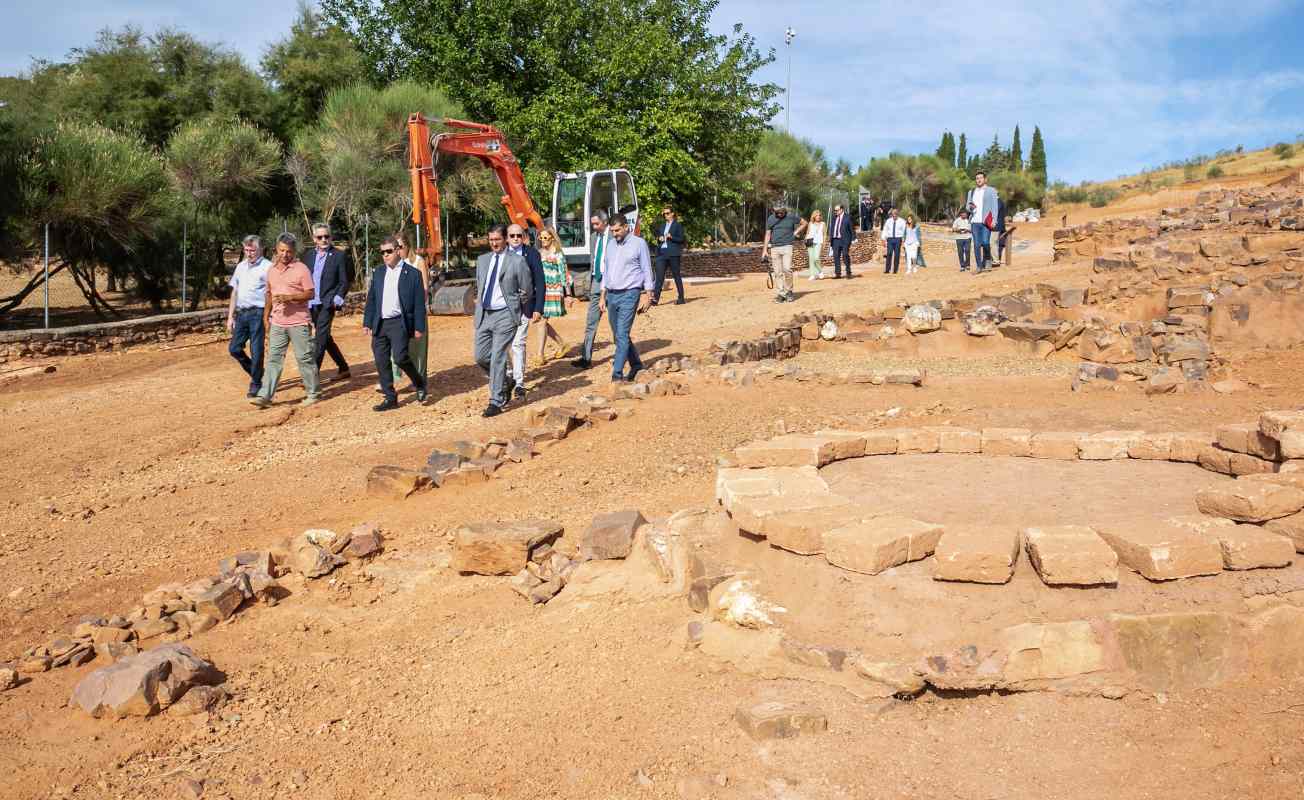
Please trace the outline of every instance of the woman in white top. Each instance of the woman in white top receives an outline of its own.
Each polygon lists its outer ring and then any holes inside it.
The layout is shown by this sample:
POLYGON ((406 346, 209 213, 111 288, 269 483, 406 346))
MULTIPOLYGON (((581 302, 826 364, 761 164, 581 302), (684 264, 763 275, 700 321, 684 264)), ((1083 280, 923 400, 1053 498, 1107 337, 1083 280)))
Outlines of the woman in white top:
POLYGON ((810 220, 804 223, 804 233, 799 230, 798 235, 802 237, 807 245, 807 251, 809 268, 808 273, 808 280, 817 280, 823 278, 822 265, 820 258, 820 251, 824 239, 825 227, 820 210, 816 209, 812 212, 810 220))
POLYGON ((918 268, 917 264, 921 245, 920 229, 912 215, 907 215, 906 222, 906 231, 903 245, 906 251, 907 263, 906 275, 916 273, 918 268))

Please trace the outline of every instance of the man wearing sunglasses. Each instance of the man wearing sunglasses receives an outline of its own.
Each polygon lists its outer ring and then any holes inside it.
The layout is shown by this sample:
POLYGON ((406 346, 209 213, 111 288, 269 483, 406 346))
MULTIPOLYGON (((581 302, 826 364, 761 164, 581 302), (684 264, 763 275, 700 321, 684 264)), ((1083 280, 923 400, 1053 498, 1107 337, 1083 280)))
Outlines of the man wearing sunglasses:
POLYGON ((352 278, 352 268, 347 254, 334 248, 330 227, 324 223, 318 223, 313 226, 314 249, 305 251, 299 259, 311 268, 315 292, 309 306, 314 332, 314 354, 318 370, 328 352, 338 368, 336 379, 343 380, 350 378, 349 364, 332 336, 333 319, 338 309, 343 307, 352 278))
POLYGON ((507 250, 524 259, 530 270, 534 294, 523 310, 511 347, 511 367, 516 399, 523 399, 526 395, 525 379, 526 351, 530 323, 542 319, 546 291, 541 254, 527 239, 524 226, 513 224, 507 227, 507 250))
POLYGON ((655 260, 655 273, 652 305, 658 305, 668 269, 672 274, 678 294, 677 304, 685 304, 683 284, 680 265, 682 249, 686 241, 683 227, 672 208, 668 206, 663 209, 663 222, 659 224, 658 247, 655 260))
POLYGON ((426 336, 426 322, 423 279, 419 271, 404 260, 399 252, 400 243, 396 237, 390 236, 383 240, 380 251, 385 267, 374 272, 368 293, 363 322, 364 332, 372 337, 372 348, 380 386, 385 399, 372 410, 381 412, 399 408, 390 361, 396 365, 411 379, 419 405, 426 400, 427 385, 409 355, 409 340, 426 336))
POLYGON ((511 398, 515 381, 508 374, 509 351, 522 317, 528 318, 535 294, 531 271, 524 258, 507 248, 507 227, 498 223, 487 232, 490 252, 479 255, 476 267, 476 288, 478 301, 474 314, 474 352, 477 363, 490 378, 490 401, 482 416, 491 417, 500 415, 511 398))

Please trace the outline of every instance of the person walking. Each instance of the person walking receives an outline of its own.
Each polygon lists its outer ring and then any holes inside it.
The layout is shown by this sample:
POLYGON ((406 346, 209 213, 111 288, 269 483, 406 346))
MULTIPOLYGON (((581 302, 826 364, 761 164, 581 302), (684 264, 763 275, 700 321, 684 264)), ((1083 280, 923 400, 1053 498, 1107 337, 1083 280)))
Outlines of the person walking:
POLYGON ((970 257, 970 245, 972 234, 968 211, 962 208, 951 226, 956 244, 960 271, 965 272, 969 271, 970 257))
POLYGON ((267 273, 273 263, 264 257, 260 237, 251 234, 242 240, 244 259, 236 265, 229 283, 232 289, 226 324, 232 336, 227 350, 251 378, 246 397, 253 398, 259 393, 264 369, 264 348, 265 330, 263 319, 266 297, 267 273), (244 352, 247 343, 249 354, 244 352))
POLYGON ((515 398, 522 399, 526 396, 525 377, 527 362, 526 350, 530 323, 539 320, 542 315, 544 300, 544 282, 542 262, 538 250, 527 241, 525 228, 518 224, 510 224, 507 229, 507 245, 510 252, 523 258, 530 269, 534 296, 524 308, 511 346, 511 363, 515 398))
POLYGON ((266 296, 263 315, 263 326, 268 335, 267 353, 260 391, 249 402, 260 408, 270 408, 283 367, 286 350, 292 345, 306 395, 300 405, 309 406, 320 401, 319 377, 313 343, 309 303, 316 295, 311 273, 306 265, 295 257, 298 244, 296 236, 287 232, 278 236, 274 264, 267 271, 266 296))
MULTIPOLYGON (((428 318, 428 313, 431 281, 428 269, 424 258, 415 252, 408 246, 405 233, 394 236, 398 242, 398 252, 402 260, 417 270, 422 279, 422 298, 423 302, 420 313, 423 318, 428 318)), ((428 350, 428 336, 410 337, 407 351, 410 359, 424 382, 427 378, 428 372, 427 360, 428 350)), ((396 359, 391 358, 393 380, 395 384, 405 374, 396 359)))
POLYGON ((588 308, 586 316, 585 333, 580 357, 571 362, 572 366, 578 369, 587 369, 592 366, 592 354, 599 322, 603 313, 603 305, 600 301, 603 276, 603 263, 609 239, 606 210, 598 209, 590 219, 591 230, 590 245, 591 262, 588 308))
POLYGON ((824 277, 822 269, 821 252, 824 239, 826 225, 822 220, 822 215, 819 209, 814 209, 809 220, 801 225, 804 230, 799 230, 798 234, 803 237, 808 259, 808 280, 818 280, 824 277))
POLYGON ((314 360, 319 371, 326 354, 330 355, 337 367, 336 380, 346 380, 351 376, 348 363, 332 336, 332 326, 337 310, 343 307, 353 276, 352 265, 348 255, 334 247, 331 229, 326 223, 317 223, 312 227, 315 249, 304 251, 299 260, 311 265, 314 294, 309 306, 314 332, 314 360))
POLYGON ((966 205, 970 215, 970 219, 975 268, 978 273, 985 272, 992 262, 990 243, 990 233, 995 227, 995 221, 998 210, 998 197, 995 189, 987 185, 985 172, 978 172, 975 177, 975 187, 967 192, 966 205))
POLYGON ((899 268, 902 244, 906 231, 906 221, 898 217, 896 208, 889 208, 888 217, 881 230, 881 238, 885 246, 885 265, 884 274, 896 274, 899 268))
POLYGON ((650 306, 654 277, 648 246, 642 238, 632 233, 626 217, 621 212, 611 216, 609 225, 611 238, 606 247, 601 301, 608 313, 615 347, 611 379, 613 383, 632 382, 644 365, 630 337, 636 313, 646 311, 650 306), (627 360, 629 365, 628 375, 623 371, 627 360))
POLYGON ((907 215, 905 235, 903 241, 907 263, 906 274, 913 274, 917 272, 917 266, 921 245, 920 230, 914 219, 913 215, 907 215))
POLYGON ((490 398, 482 417, 498 416, 511 399, 514 380, 508 373, 509 354, 521 320, 532 308, 534 293, 531 269, 523 256, 507 249, 508 228, 498 223, 489 229, 487 238, 491 251, 478 256, 476 268, 476 287, 478 302, 474 314, 474 354, 477 363, 489 378, 490 398))
POLYGON ((1008 240, 1005 219, 1005 204, 1003 199, 998 196, 996 206, 995 223, 993 229, 996 240, 996 256, 991 266, 1001 266, 1004 262, 1004 253, 1008 240))
POLYGON ((860 228, 861 233, 870 231, 873 227, 874 205, 870 196, 866 194, 861 197, 859 206, 860 228))
POLYGON ((792 255, 796 229, 800 222, 798 215, 788 213, 786 201, 780 200, 774 204, 772 214, 767 218, 765 235, 762 253, 764 257, 769 257, 776 295, 775 302, 790 302, 794 300, 793 291, 792 255))
POLYGON ((850 245, 854 239, 854 233, 849 214, 845 211, 841 204, 834 206, 833 215, 829 230, 829 237, 835 272, 834 279, 842 279, 842 264, 845 260, 847 280, 852 278, 851 263, 849 252, 850 245))
POLYGON ((542 315, 542 326, 540 330, 538 355, 541 365, 551 360, 546 354, 548 340, 555 341, 558 349, 555 358, 564 355, 569 348, 568 343, 550 323, 550 319, 564 316, 573 299, 568 294, 572 280, 557 233, 550 227, 545 227, 539 234, 539 246, 545 284, 545 299, 542 315))
POLYGON ((382 412, 398 408, 394 379, 390 366, 393 362, 409 377, 416 392, 417 404, 424 403, 427 396, 426 379, 418 371, 409 354, 409 340, 425 338, 427 328, 423 279, 419 271, 404 260, 400 252, 401 244, 396 236, 388 236, 381 242, 380 252, 385 268, 374 271, 368 292, 363 321, 364 332, 372 338, 372 351, 384 400, 372 410, 382 412))
POLYGON ((663 221, 660 225, 661 231, 658 237, 658 247, 655 263, 655 282, 651 304, 658 305, 668 268, 672 274, 678 295, 676 304, 685 304, 685 298, 681 270, 681 253, 686 240, 683 226, 678 220, 672 207, 668 206, 663 209, 663 221))

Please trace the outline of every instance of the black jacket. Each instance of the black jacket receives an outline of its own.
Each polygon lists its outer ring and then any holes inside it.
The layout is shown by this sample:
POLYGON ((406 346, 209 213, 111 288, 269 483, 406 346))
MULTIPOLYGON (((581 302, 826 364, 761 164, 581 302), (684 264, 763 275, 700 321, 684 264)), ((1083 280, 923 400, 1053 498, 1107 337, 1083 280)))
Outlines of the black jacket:
POLYGON ((850 214, 846 211, 843 211, 841 219, 841 224, 839 226, 837 215, 833 215, 829 222, 829 241, 839 240, 849 242, 853 240, 854 236, 854 229, 851 222, 850 214))
MULTIPOLYGON (((347 252, 332 248, 327 255, 317 290, 317 296, 326 307, 334 307, 334 298, 346 299, 353 277, 353 272, 351 258, 347 252)), ((300 261, 306 265, 310 273, 314 272, 317 250, 311 247, 300 254, 300 261)))
MULTIPOLYGON (((409 339, 416 330, 424 335, 427 329, 424 286, 420 271, 406 262, 402 262, 398 288, 398 292, 404 325, 409 339)), ((374 336, 378 332, 382 319, 382 305, 385 275, 389 268, 383 265, 374 271, 368 293, 364 314, 363 327, 372 331, 374 336)))
MULTIPOLYGON (((665 242, 667 246, 663 249, 660 242, 655 242, 653 249, 653 259, 664 256, 669 257, 676 257, 680 256, 686 240, 682 224, 676 219, 671 223, 668 235, 665 242)), ((654 241, 662 235, 666 228, 664 220, 659 220, 653 225, 654 241)))
POLYGON ((534 288, 533 305, 528 309, 523 309, 524 314, 543 313, 546 289, 541 256, 536 248, 527 244, 522 246, 522 253, 530 269, 534 288))

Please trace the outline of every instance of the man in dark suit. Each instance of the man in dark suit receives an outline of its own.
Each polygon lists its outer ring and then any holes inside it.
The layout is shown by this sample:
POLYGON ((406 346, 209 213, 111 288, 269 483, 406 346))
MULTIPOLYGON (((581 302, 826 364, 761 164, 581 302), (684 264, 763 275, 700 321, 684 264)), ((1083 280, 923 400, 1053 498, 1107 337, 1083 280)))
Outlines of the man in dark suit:
POLYGON ((996 256, 993 266, 1000 266, 1004 261, 1004 252, 1008 244, 1008 239, 1005 220, 1006 213, 1004 199, 998 195, 996 209, 995 226, 993 229, 997 239, 996 256))
POLYGON ((835 279, 842 278, 842 262, 846 263, 846 276, 849 280, 852 276, 849 248, 854 239, 854 233, 850 217, 841 204, 834 206, 832 218, 829 225, 829 237, 835 270, 835 279))
POLYGON ((385 267, 374 271, 368 293, 363 322, 364 332, 372 336, 372 348, 380 386, 385 399, 372 410, 379 412, 395 409, 398 405, 391 364, 397 365, 412 381, 418 403, 423 403, 427 395, 427 385, 409 355, 409 339, 425 337, 426 321, 424 283, 420 272, 405 261, 399 252, 400 245, 396 236, 383 239, 380 250, 385 267))
POLYGON ((476 362, 490 378, 490 401, 482 416, 491 417, 499 415, 511 398, 514 380, 508 375, 509 350, 521 319, 528 319, 534 296, 531 270, 523 257, 507 248, 507 227, 499 224, 490 228, 487 238, 491 250, 477 258, 476 275, 477 306, 474 313, 474 350, 476 362))
POLYGON ((657 239, 658 245, 655 257, 655 284, 651 304, 658 305, 668 267, 671 272, 677 289, 678 297, 676 304, 685 304, 685 298, 680 266, 682 250, 686 240, 683 227, 671 206, 666 206, 663 210, 663 221, 657 225, 657 239))
POLYGON ((331 230, 324 222, 313 226, 314 249, 305 251, 299 258, 309 269, 312 274, 314 289, 314 298, 308 304, 314 330, 314 357, 319 370, 326 354, 330 354, 338 370, 336 379, 348 379, 350 375, 349 366, 343 354, 333 338, 331 331, 334 317, 338 309, 343 307, 353 275, 351 261, 346 253, 333 248, 331 230))
POLYGON ((871 230, 873 226, 874 206, 869 195, 864 195, 861 200, 859 208, 860 216, 860 231, 867 232, 871 230))
POLYGON ((529 304, 523 309, 511 348, 511 365, 516 398, 522 399, 526 396, 525 377, 525 369, 527 364, 526 351, 530 322, 541 320, 546 292, 541 255, 527 240, 524 226, 513 224, 507 227, 507 250, 523 258, 530 269, 534 293, 529 304))

